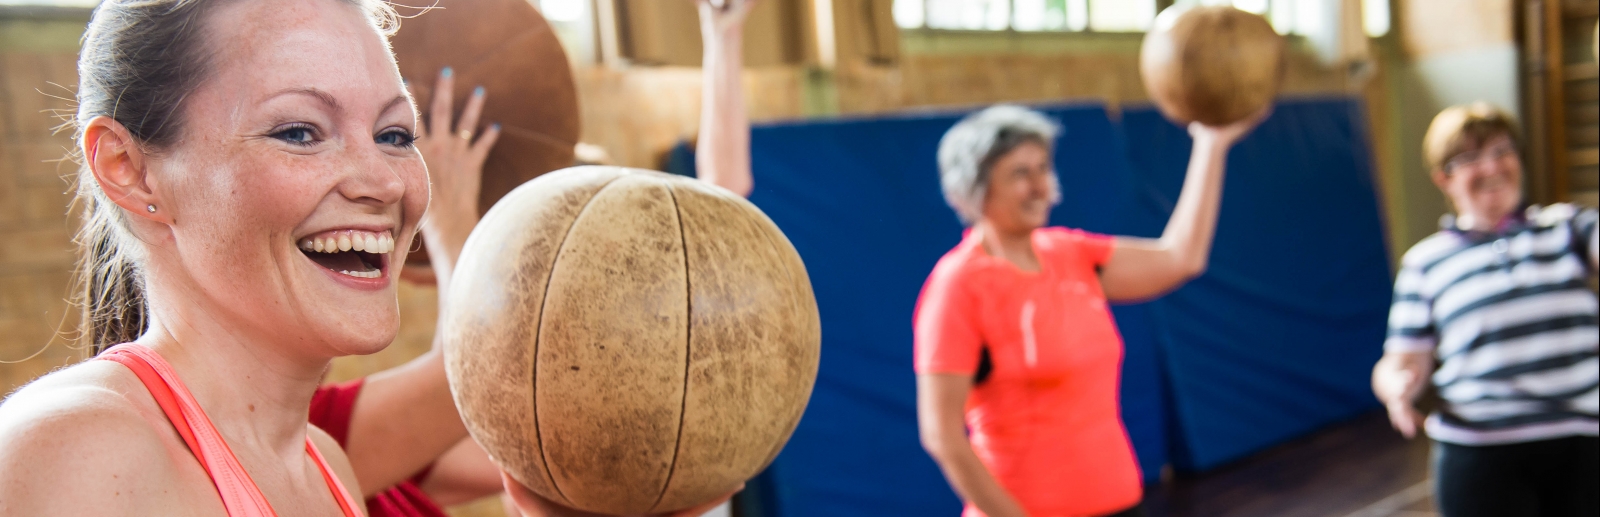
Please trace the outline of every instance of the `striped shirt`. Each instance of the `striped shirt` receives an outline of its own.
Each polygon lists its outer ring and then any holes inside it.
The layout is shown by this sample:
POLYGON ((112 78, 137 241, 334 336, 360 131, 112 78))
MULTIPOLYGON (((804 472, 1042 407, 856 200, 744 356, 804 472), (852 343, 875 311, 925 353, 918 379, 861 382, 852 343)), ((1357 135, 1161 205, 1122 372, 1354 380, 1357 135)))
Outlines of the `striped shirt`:
POLYGON ((1554 205, 1545 209, 1529 208, 1526 217, 1513 217, 1494 232, 1457 231, 1453 218, 1445 217, 1443 230, 1423 240, 1405 253, 1396 282, 1385 352, 1432 352, 1438 367, 1430 378, 1442 402, 1424 426, 1434 440, 1464 445, 1488 445, 1534 441, 1575 435, 1600 436, 1600 326, 1596 326, 1600 304, 1587 284, 1595 249, 1597 213, 1592 209, 1578 210, 1569 205, 1554 205))

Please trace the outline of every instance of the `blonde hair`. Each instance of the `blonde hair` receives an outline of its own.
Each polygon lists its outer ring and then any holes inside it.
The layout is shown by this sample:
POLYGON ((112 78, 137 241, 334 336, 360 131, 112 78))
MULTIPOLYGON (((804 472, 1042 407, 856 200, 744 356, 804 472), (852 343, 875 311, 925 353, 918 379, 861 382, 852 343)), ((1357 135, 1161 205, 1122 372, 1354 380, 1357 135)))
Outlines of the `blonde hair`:
POLYGON ((1435 116, 1424 137, 1423 154, 1428 166, 1433 170, 1443 170, 1450 160, 1461 153, 1480 148, 1486 142, 1495 136, 1504 135, 1512 139, 1514 144, 1520 144, 1515 121, 1510 114, 1488 102, 1478 101, 1447 108, 1435 116))
MULTIPOLYGON (((209 71, 210 59, 203 37, 203 19, 221 0, 105 0, 96 8, 83 38, 79 60, 78 111, 71 125, 78 139, 90 120, 106 115, 125 128, 145 152, 156 152, 171 146, 181 137, 183 99, 196 88, 209 71)), ((82 157, 77 177, 75 206, 82 208, 83 223, 74 239, 79 248, 73 300, 81 310, 77 340, 95 354, 112 345, 132 341, 145 331, 149 317, 141 268, 143 248, 130 231, 127 214, 107 197, 82 157)), ((398 25, 396 14, 387 3, 379 0, 338 0, 360 8, 379 32, 390 36, 398 25)))

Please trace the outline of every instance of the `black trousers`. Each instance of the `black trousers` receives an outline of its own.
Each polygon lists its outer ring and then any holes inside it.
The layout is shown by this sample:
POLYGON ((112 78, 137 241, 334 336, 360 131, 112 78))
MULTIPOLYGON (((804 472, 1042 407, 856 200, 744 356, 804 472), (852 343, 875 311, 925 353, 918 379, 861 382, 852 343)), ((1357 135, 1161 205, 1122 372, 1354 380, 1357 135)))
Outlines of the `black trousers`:
POLYGON ((1543 517, 1600 516, 1600 440, 1594 437, 1567 437, 1556 439, 1494 446, 1468 446, 1434 442, 1434 464, 1436 488, 1436 504, 1444 517, 1513 516, 1543 517))
POLYGON ((1106 517, 1146 517, 1142 502, 1130 508, 1107 516, 1106 517))

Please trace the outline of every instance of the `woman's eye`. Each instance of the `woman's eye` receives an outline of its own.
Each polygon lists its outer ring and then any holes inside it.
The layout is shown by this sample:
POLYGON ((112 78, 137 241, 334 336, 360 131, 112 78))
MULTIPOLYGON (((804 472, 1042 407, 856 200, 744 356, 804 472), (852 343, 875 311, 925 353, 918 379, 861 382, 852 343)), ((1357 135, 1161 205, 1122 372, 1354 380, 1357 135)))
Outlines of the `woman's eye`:
POLYGON ((303 146, 312 145, 314 136, 311 128, 298 126, 284 129, 272 134, 272 137, 291 144, 303 146))
POLYGON ((378 135, 375 141, 380 144, 391 145, 399 147, 410 147, 415 139, 410 133, 402 129, 394 129, 396 130, 387 131, 378 135))

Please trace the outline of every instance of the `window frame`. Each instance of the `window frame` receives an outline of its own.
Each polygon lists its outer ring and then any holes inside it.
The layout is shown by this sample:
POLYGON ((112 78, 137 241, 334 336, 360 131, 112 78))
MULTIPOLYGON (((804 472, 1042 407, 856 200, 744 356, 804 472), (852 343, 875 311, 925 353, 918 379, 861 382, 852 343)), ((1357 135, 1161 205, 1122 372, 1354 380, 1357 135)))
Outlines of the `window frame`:
MULTIPOLYGON (((927 20, 927 7, 930 0, 920 0, 923 4, 923 24, 919 27, 901 27, 897 25, 900 31, 905 32, 954 33, 972 33, 995 34, 1003 33, 1032 34, 1051 34, 1055 35, 1076 34, 1095 34, 1102 35, 1133 34, 1144 35, 1148 30, 1121 30, 1113 31, 1095 30, 1089 22, 1085 21, 1085 28, 1080 30, 1062 29, 1030 30, 1019 30, 1014 27, 1015 19, 1015 0, 1007 0, 1008 11, 1006 29, 974 29, 929 27, 927 20)), ((1175 3, 1175 0, 1153 0, 1155 5, 1154 11, 1158 14, 1175 3)), ((1089 0, 1085 0, 1085 16, 1092 20, 1092 4, 1089 0)))

